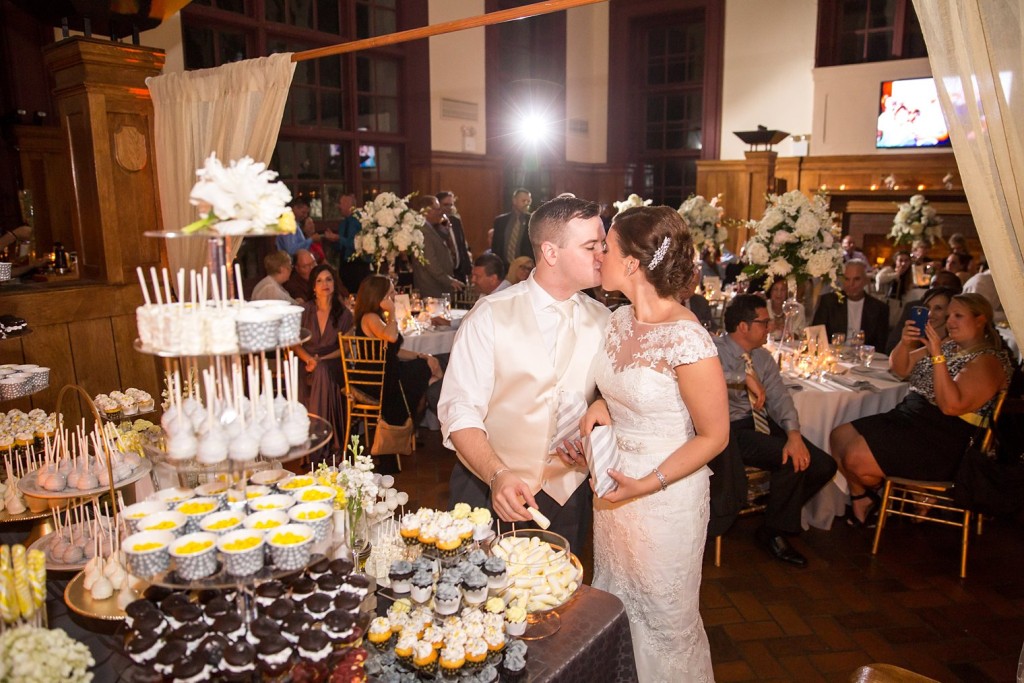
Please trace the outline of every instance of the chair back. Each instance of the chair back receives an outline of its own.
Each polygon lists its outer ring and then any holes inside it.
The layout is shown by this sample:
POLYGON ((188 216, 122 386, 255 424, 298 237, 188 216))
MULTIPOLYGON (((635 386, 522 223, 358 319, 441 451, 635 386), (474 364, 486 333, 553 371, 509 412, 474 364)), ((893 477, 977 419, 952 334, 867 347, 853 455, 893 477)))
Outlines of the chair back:
POLYGON ((985 452, 991 451, 992 442, 997 421, 1000 415, 1008 394, 1008 390, 1002 390, 998 396, 995 403, 992 414, 988 422, 988 426, 982 441, 980 451, 985 452))
POLYGON ((472 287, 469 287, 460 292, 454 292, 452 299, 452 308, 468 310, 472 308, 479 299, 480 295, 479 291, 472 287))
POLYGON ((386 359, 387 342, 381 339, 361 336, 339 334, 339 341, 344 381, 346 394, 358 404, 376 404, 379 409, 380 397, 383 389, 386 359))

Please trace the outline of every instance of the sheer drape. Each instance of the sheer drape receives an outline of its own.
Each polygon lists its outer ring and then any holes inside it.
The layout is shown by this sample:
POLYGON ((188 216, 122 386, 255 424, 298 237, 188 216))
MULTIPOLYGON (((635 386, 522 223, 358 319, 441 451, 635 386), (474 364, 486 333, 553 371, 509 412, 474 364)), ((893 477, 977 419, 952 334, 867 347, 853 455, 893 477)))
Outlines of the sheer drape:
POLYGON ((1024 152, 1024 81, 1024 16, 1020 0, 914 0, 928 50, 930 65, 938 86, 939 98, 950 129, 952 144, 969 205, 1005 312, 1018 340, 1024 335, 1024 298, 1018 295, 1024 288, 1024 152))
MULTIPOLYGON (((274 150, 295 65, 289 52, 223 65, 217 68, 162 75, 146 80, 154 103, 156 157, 163 223, 165 230, 176 230, 199 218, 196 209, 187 201, 197 170, 212 151, 226 164, 245 155, 268 164, 274 150)), ((167 241, 169 265, 174 273, 178 268, 201 269, 206 262, 207 240, 196 239, 172 239, 167 241)), ((232 243, 236 253, 241 240, 232 243)))

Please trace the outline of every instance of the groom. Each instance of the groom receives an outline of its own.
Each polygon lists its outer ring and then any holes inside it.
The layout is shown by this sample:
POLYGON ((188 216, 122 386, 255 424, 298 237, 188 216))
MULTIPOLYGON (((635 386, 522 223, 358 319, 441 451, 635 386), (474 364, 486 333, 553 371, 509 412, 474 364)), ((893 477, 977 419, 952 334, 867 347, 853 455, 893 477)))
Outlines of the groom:
POLYGON ((595 392, 593 361, 603 347, 608 309, 578 291, 598 285, 605 246, 605 234, 598 204, 562 194, 539 207, 530 218, 529 237, 536 256, 536 269, 526 280, 480 300, 460 325, 446 372, 438 410, 445 446, 455 449, 459 459, 450 478, 450 502, 491 508, 503 521, 531 522, 526 506, 535 507, 551 521, 551 530, 568 538, 571 548, 581 548, 588 536, 592 515, 590 486, 586 485, 587 471, 581 454, 572 454, 581 464, 572 468, 551 450, 558 408, 591 403, 595 392))

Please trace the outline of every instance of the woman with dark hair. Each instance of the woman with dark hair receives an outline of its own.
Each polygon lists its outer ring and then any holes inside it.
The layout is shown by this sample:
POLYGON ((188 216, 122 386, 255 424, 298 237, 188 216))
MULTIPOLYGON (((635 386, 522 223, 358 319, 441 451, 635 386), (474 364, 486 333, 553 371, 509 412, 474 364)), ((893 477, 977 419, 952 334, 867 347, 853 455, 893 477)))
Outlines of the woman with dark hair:
POLYGON ((986 424, 992 413, 998 393, 1007 387, 1012 370, 1009 359, 992 324, 992 309, 987 300, 976 294, 962 294, 951 297, 946 322, 948 341, 943 341, 929 318, 923 338, 915 322, 908 320, 904 325, 902 337, 890 356, 891 371, 901 377, 909 377, 910 391, 901 403, 889 412, 859 419, 835 428, 830 435, 831 450, 850 486, 852 514, 846 518, 854 526, 863 526, 877 507, 878 499, 875 490, 887 475, 931 481, 948 481, 952 478, 977 427, 986 424))
POLYGON ((344 402, 341 395, 344 382, 340 359, 338 334, 352 328, 352 316, 336 294, 336 287, 340 280, 331 265, 324 264, 314 267, 310 274, 311 291, 310 298, 304 305, 301 327, 310 331, 310 339, 294 350, 304 363, 300 379, 300 399, 310 412, 328 421, 334 430, 334 446, 340 446, 340 438, 345 432, 344 402))
POLYGON ((394 314, 396 292, 390 279, 381 275, 370 275, 360 284, 354 309, 354 334, 375 338, 388 342, 382 403, 382 418, 391 425, 402 425, 410 414, 416 424, 422 413, 428 387, 442 378, 443 374, 439 362, 434 356, 402 349, 403 338, 399 330, 397 318, 394 314))
POLYGON ((678 301, 677 294, 689 283, 695 266, 690 232, 675 209, 664 207, 635 207, 616 215, 607 236, 607 251, 601 269, 602 288, 621 292, 632 302, 615 310, 609 320, 604 350, 596 360, 595 374, 602 397, 590 406, 581 424, 583 434, 588 436, 596 425, 612 424, 620 457, 619 469, 607 471, 617 487, 594 500, 594 586, 614 593, 623 600, 630 619, 635 659, 640 681, 699 681, 713 678, 709 646, 698 609, 702 561, 709 516, 709 462, 727 446, 730 427, 725 380, 714 343, 695 315, 678 301))

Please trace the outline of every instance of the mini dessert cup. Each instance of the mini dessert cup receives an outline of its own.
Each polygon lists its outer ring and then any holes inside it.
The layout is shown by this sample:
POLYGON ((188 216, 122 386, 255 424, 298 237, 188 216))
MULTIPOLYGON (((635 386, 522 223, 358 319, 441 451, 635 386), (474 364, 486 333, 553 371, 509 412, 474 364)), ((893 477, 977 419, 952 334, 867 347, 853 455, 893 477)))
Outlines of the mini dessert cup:
POLYGON ((221 508, 225 508, 228 503, 228 499, 227 495, 230 485, 225 482, 210 482, 196 487, 195 492, 197 496, 215 498, 218 502, 221 508))
POLYGON ((266 532, 282 527, 290 523, 288 515, 285 511, 277 510, 268 510, 251 514, 244 518, 243 525, 246 529, 251 529, 266 532))
POLYGON ((169 505, 173 505, 195 497, 195 493, 192 488, 175 487, 174 488, 162 489, 151 495, 147 500, 156 500, 169 505))
POLYGON ((294 494, 302 490, 316 485, 316 479, 310 475, 293 475, 277 482, 276 486, 281 493, 294 494))
POLYGON ((38 367, 27 371, 31 378, 31 384, 35 390, 40 390, 48 386, 49 382, 50 368, 46 367, 38 367))
POLYGON ((239 347, 242 352, 249 352, 266 350, 274 348, 278 345, 278 336, 280 325, 280 317, 272 311, 254 310, 244 310, 236 317, 236 329, 239 347))
POLYGON ((149 515, 158 512, 162 512, 167 510, 167 505, 159 501, 153 501, 140 502, 127 506, 120 512, 125 521, 131 534, 139 531, 138 526, 139 521, 149 515))
POLYGON ((304 308, 290 304, 289 306, 278 309, 281 314, 278 332, 278 343, 283 344, 294 343, 299 340, 301 320, 304 308))
POLYGON ((249 479, 251 484, 261 486, 273 486, 282 481, 291 477, 291 473, 283 469, 268 469, 253 474, 249 479))
POLYGON ((147 531, 134 534, 126 538, 122 545, 125 554, 129 572, 138 577, 147 579, 167 570, 170 562, 169 547, 175 540, 174 534, 166 531, 147 531))
POLYGON ((287 571, 304 568, 309 562, 311 555, 311 548, 314 541, 314 531, 309 527, 302 524, 288 524, 265 534, 270 548, 272 561, 275 568, 287 571))
POLYGON ((264 485, 250 484, 245 487, 245 497, 248 502, 254 499, 273 494, 273 489, 268 485, 264 485))
POLYGON ((221 535, 239 529, 245 516, 244 512, 233 510, 223 510, 210 514, 203 518, 199 524, 201 531, 221 535))
POLYGON ((203 518, 219 510, 220 504, 216 498, 208 497, 198 497, 190 499, 175 506, 175 510, 185 515, 188 519, 187 530, 191 534, 200 530, 200 524, 203 518))
POLYGON ((333 515, 331 506, 321 503, 303 503, 291 507, 288 511, 288 515, 292 522, 307 525, 313 529, 316 542, 323 541, 329 537, 332 526, 333 515))
POLYGON ((174 559, 176 573, 186 580, 195 580, 204 578, 213 574, 217 569, 216 543, 217 535, 209 533, 199 532, 184 535, 173 542, 169 548, 170 555, 174 559))
POLYGON ((326 486, 314 485, 294 492, 293 496, 298 503, 319 503, 332 504, 337 496, 337 491, 330 487, 326 486))
POLYGON ((226 571, 230 574, 238 576, 247 576, 257 572, 263 568, 265 557, 265 541, 262 532, 248 529, 242 529, 229 532, 220 537, 216 546, 223 556, 226 571))
POLYGON ((187 531, 187 517, 182 513, 170 510, 162 510, 152 513, 137 521, 137 529, 139 532, 148 531, 164 531, 169 532, 176 538, 182 536, 187 531))
POLYGON ((286 511, 296 503, 292 496, 284 494, 271 494, 248 500, 248 509, 253 513, 262 511, 275 510, 286 511))

